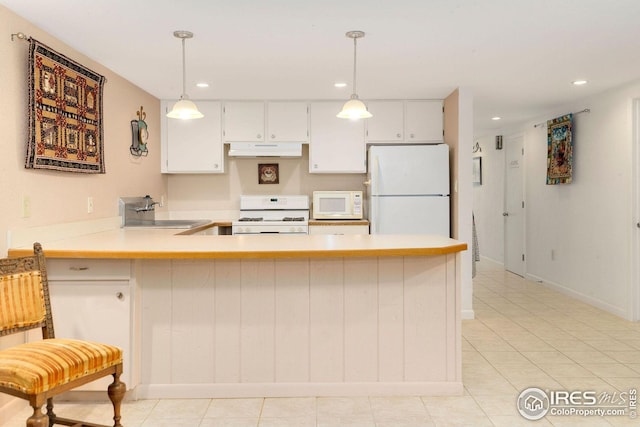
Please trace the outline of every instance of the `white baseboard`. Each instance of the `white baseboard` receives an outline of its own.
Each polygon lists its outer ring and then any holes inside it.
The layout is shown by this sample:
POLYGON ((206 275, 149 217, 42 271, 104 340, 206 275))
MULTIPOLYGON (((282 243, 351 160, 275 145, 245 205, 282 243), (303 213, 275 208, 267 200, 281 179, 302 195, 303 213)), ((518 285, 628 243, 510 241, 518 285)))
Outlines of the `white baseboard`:
POLYGON ((481 265, 494 269, 504 269, 504 263, 485 256, 480 256, 480 261, 481 265))
POLYGON ((473 309, 463 309, 461 312, 461 316, 462 320, 471 320, 475 319, 475 313, 473 309))
POLYGON ((261 397, 294 397, 327 396, 341 397, 352 396, 382 396, 395 395, 418 396, 458 396, 463 394, 463 383, 459 382, 421 382, 399 383, 267 383, 219 384, 164 384, 138 385, 138 399, 193 398, 238 398, 261 397))
POLYGON ((539 283, 544 286, 598 308, 625 319, 630 320, 631 318, 626 309, 619 307, 610 304, 562 285, 531 274, 525 274, 525 279, 539 283))

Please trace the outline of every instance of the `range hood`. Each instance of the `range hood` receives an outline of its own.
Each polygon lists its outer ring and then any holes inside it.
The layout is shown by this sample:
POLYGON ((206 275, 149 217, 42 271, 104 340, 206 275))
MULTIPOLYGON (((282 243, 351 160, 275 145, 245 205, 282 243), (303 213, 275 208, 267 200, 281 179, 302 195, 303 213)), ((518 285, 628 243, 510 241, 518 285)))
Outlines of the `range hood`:
POLYGON ((236 143, 230 143, 229 156, 232 157, 302 157, 302 143, 292 142, 270 143, 272 142, 258 142, 254 143, 250 142, 240 142, 236 143))

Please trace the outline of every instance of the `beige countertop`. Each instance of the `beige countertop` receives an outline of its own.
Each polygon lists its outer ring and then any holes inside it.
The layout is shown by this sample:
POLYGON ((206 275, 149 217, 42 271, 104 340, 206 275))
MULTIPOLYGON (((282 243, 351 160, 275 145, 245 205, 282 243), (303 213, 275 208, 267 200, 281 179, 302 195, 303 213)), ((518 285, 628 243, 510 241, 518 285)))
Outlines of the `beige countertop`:
MULTIPOLYGON (((50 258, 141 259, 252 258, 298 258, 321 257, 412 256, 438 255, 459 252, 467 249, 467 243, 439 236, 415 235, 245 235, 241 236, 211 235, 192 235, 180 234, 180 230, 170 229, 122 229, 118 228, 74 237, 41 242, 46 256, 50 258)), ((28 255, 32 253, 32 247, 11 247, 7 253, 12 257, 28 255)))

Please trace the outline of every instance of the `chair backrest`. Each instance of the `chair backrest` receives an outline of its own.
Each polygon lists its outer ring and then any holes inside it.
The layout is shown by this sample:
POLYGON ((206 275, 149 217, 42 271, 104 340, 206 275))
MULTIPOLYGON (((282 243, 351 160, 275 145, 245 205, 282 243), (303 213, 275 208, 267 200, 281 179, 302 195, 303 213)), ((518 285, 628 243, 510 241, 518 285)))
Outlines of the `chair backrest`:
POLYGON ((40 244, 34 243, 34 256, 0 259, 0 336, 11 334, 41 327, 43 338, 54 338, 54 333, 44 253, 40 244))

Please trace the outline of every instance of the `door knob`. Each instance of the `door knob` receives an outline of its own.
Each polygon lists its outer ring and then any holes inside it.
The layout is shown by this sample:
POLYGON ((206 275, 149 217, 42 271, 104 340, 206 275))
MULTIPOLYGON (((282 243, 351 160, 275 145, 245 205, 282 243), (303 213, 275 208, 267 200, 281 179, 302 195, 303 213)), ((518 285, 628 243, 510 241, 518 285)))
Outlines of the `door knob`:
POLYGON ((505 217, 509 216, 509 213, 507 212, 503 212, 503 217, 505 217))

